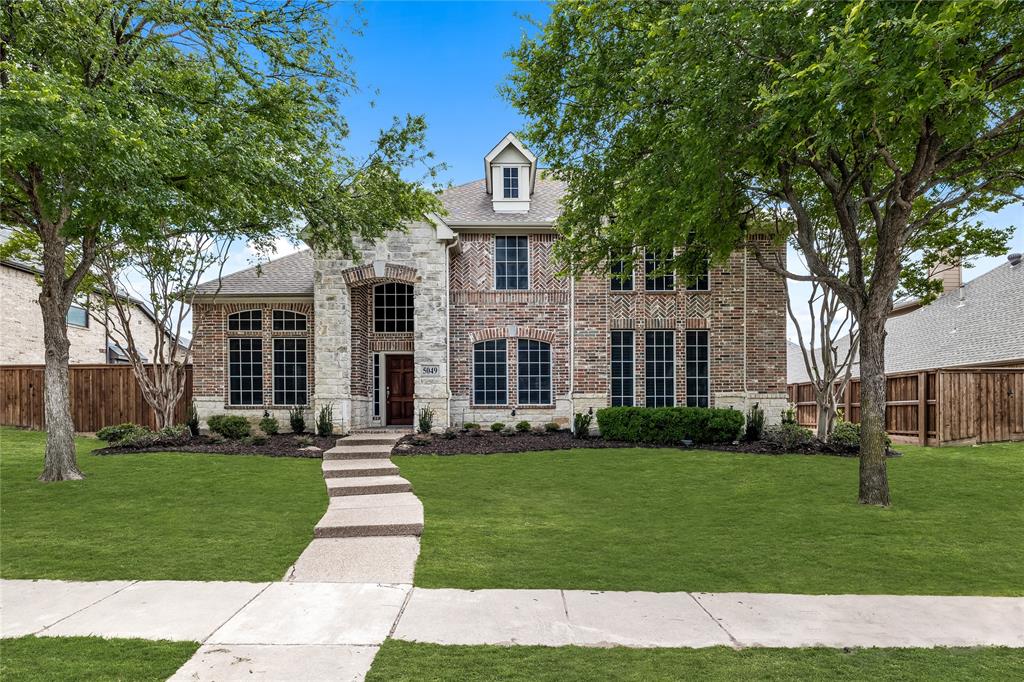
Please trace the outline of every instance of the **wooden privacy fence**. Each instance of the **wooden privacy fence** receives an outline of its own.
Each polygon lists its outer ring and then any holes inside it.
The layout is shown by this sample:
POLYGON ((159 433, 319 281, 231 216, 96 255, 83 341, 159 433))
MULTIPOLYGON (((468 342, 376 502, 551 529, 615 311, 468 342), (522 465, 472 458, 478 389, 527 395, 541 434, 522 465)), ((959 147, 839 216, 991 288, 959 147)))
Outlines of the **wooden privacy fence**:
MULTIPOLYGON (((966 369, 943 369, 887 375, 886 430, 895 442, 935 445, 949 445, 1024 440, 1024 368, 970 368, 966 369)), ((817 426, 817 407, 812 383, 788 385, 789 401, 795 405, 798 424, 812 428, 817 426)), ((838 402, 849 421, 860 422, 860 381, 854 378, 840 396, 837 389, 838 402)))
MULTIPOLYGON (((71 365, 69 375, 72 418, 77 432, 94 432, 106 426, 129 422, 156 428, 155 414, 145 399, 131 367, 127 365, 71 365)), ((0 424, 38 429, 45 428, 43 401, 44 369, 43 365, 21 365, 17 366, 0 366, 0 424)), ((187 367, 185 391, 176 408, 175 423, 185 423, 192 398, 192 367, 187 367)))

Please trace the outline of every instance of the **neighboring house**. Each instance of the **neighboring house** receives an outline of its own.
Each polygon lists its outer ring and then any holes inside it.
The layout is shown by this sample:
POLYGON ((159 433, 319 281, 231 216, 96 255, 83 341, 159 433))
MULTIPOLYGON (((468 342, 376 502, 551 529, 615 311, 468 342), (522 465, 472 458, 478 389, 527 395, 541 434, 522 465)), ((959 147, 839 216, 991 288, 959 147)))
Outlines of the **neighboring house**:
POLYGON ((445 216, 430 215, 374 244, 359 243, 359 263, 332 253, 300 252, 199 286, 193 312, 195 401, 202 419, 226 411, 259 416, 265 409, 280 417, 295 404, 315 410, 330 403, 336 424, 343 430, 390 425, 412 425, 420 409, 433 409, 435 428, 466 423, 570 422, 573 414, 613 405, 688 405, 745 408, 756 400, 775 421, 785 405, 786 318, 784 281, 759 267, 752 253, 737 250, 728 262, 688 285, 670 276, 646 277, 658 264, 657 254, 640 252, 629 280, 593 274, 574 281, 559 276, 552 255, 563 185, 537 168, 535 156, 510 133, 484 159, 485 178, 442 192, 445 216))
MULTIPOLYGON (((40 365, 45 363, 42 317, 38 301, 40 289, 37 279, 39 272, 35 267, 16 261, 5 260, 0 263, 0 365, 40 365)), ((104 323, 91 318, 82 300, 70 307, 67 317, 67 332, 70 343, 70 364, 119 364, 128 362, 126 354, 113 337, 104 323)), ((134 306, 132 335, 143 357, 148 356, 155 344, 158 326, 148 308, 140 301, 132 299, 134 306)), ((95 307, 102 305, 100 297, 94 295, 89 304, 95 307)))

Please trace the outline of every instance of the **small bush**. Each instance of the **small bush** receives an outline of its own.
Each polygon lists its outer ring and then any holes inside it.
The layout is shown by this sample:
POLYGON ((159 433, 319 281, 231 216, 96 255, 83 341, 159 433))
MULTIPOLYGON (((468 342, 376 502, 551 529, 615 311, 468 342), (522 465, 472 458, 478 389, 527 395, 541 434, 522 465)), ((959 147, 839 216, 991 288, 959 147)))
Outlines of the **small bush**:
POLYGON ((295 438, 296 444, 301 447, 305 447, 309 446, 313 444, 313 440, 310 436, 306 435, 300 435, 295 438))
POLYGON ((318 415, 316 425, 316 431, 317 435, 326 437, 333 434, 333 403, 327 403, 321 407, 318 415))
POLYGON ((860 425, 848 422, 842 419, 837 419, 834 424, 832 433, 829 437, 828 442, 832 445, 839 447, 851 449, 859 449, 860 443, 860 425))
POLYGON ((781 424, 790 424, 794 425, 797 424, 796 411, 794 407, 791 404, 787 409, 783 411, 781 418, 781 424))
POLYGON ((560 425, 556 422, 549 422, 544 424, 543 428, 545 432, 550 433, 554 433, 560 431, 561 429, 560 425))
POLYGON ((761 439, 763 434, 765 423, 765 413, 758 403, 754 403, 748 411, 746 419, 745 434, 746 441, 757 441, 761 439))
POLYGON ((443 438, 446 440, 452 440, 457 438, 457 434, 456 430, 452 427, 447 427, 443 432, 443 438))
POLYGON ((810 430, 793 423, 782 423, 784 424, 770 426, 764 431, 763 440, 774 444, 787 451, 798 450, 808 445, 813 441, 814 435, 810 430))
POLYGON ((229 440, 238 440, 249 436, 251 432, 251 428, 248 421, 245 417, 238 415, 214 415, 207 420, 210 430, 223 436, 229 440))
POLYGON ((481 427, 479 423, 473 422, 467 422, 463 424, 463 429, 467 431, 479 431, 481 427))
POLYGON ((574 416, 574 438, 586 439, 589 435, 589 431, 593 418, 592 414, 586 413, 576 413, 574 416))
POLYGON ((159 444, 159 434, 143 426, 136 426, 135 429, 124 434, 120 439, 113 443, 114 446, 128 448, 145 448, 157 445, 159 444))
POLYGON ((500 432, 505 429, 505 424, 501 422, 496 422, 490 425, 491 430, 496 433, 500 432))
POLYGON ((263 417, 259 423, 260 430, 265 434, 270 435, 276 435, 279 430, 279 423, 277 419, 269 415, 269 413, 265 412, 263 417))
POLYGON ((420 409, 418 413, 418 431, 423 434, 429 434, 432 430, 433 422, 435 411, 430 407, 427 406, 420 409))
POLYGON ((144 427, 129 422, 111 426, 107 426, 102 428, 96 432, 96 437, 108 443, 114 443, 124 438, 128 434, 136 430, 144 427))
POLYGON ((531 431, 531 425, 529 421, 523 420, 516 423, 515 430, 521 433, 527 433, 531 431))
POLYGON ((190 435, 195 436, 199 436, 199 418, 196 404, 193 400, 189 407, 186 424, 189 430, 190 435))
POLYGON ((664 444, 680 444, 684 439, 703 444, 726 443, 736 440, 742 431, 744 422, 744 415, 738 410, 714 408, 682 407, 648 408, 642 407, 612 407, 598 410, 597 417, 599 429, 604 439, 664 444))
POLYGON ((516 430, 511 426, 506 426, 500 433, 501 436, 507 436, 505 437, 516 435, 516 430))
POLYGON ((246 445, 253 445, 257 446, 265 444, 267 442, 267 438, 260 434, 254 434, 241 439, 241 442, 246 445))
POLYGON ((415 446, 425 446, 431 444, 431 438, 420 435, 416 435, 412 440, 412 444, 415 446))
POLYGON ((292 432, 296 434, 301 434, 305 432, 306 426, 304 416, 304 410, 301 406, 297 406, 289 409, 289 422, 292 432))
POLYGON ((161 442, 174 443, 183 443, 188 441, 191 436, 191 432, 190 427, 187 424, 168 426, 157 432, 161 442))

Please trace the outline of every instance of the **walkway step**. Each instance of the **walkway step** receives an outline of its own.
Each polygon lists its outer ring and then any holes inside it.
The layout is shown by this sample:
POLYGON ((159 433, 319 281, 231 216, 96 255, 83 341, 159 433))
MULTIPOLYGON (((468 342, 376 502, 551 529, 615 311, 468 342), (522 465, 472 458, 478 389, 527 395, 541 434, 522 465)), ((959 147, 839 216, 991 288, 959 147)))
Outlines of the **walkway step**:
POLYGON ((405 433, 381 433, 379 434, 353 434, 336 440, 336 445, 340 447, 361 445, 393 445, 405 435, 405 433))
POLYGON ((361 459, 329 460, 322 462, 322 470, 325 478, 337 478, 399 475, 399 468, 388 459, 379 458, 375 459, 361 459))
POLYGON ((422 508, 422 504, 416 495, 410 492, 402 492, 400 493, 370 494, 333 497, 329 499, 329 509, 347 509, 417 506, 422 508))
POLYGON ((365 477, 339 478, 325 478, 329 496, 342 496, 408 492, 412 490, 410 482, 399 476, 369 476, 365 477))
POLYGON ((337 446, 326 450, 323 454, 323 460, 365 459, 378 458, 389 458, 392 449, 392 445, 388 444, 386 445, 373 445, 337 446))
POLYGON ((287 580, 297 582, 412 583, 415 563, 419 552, 419 539, 412 536, 392 536, 388 537, 366 537, 314 539, 297 560, 287 580))
POLYGON ((422 534, 423 526, 423 508, 418 505, 378 508, 360 508, 350 509, 330 508, 324 516, 317 524, 314 531, 314 537, 321 538, 403 536, 418 536, 422 534))

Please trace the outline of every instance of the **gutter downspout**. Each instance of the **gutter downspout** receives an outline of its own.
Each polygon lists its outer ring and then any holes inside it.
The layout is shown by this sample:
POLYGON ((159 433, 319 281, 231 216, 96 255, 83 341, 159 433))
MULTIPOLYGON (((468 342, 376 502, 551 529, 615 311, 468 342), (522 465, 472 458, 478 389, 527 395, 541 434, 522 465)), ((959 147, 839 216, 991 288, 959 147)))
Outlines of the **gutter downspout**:
POLYGON ((454 426, 451 410, 452 402, 451 377, 451 351, 450 346, 451 342, 450 327, 450 277, 451 249, 459 245, 460 241, 459 233, 455 233, 455 238, 445 247, 445 327, 446 341, 445 345, 446 353, 446 382, 448 426, 454 426))
POLYGON ((569 347, 569 392, 571 413, 570 418, 570 424, 571 432, 575 434, 575 416, 576 412, 575 405, 574 379, 575 371, 574 315, 575 311, 575 277, 570 277, 570 299, 568 307, 569 347))

